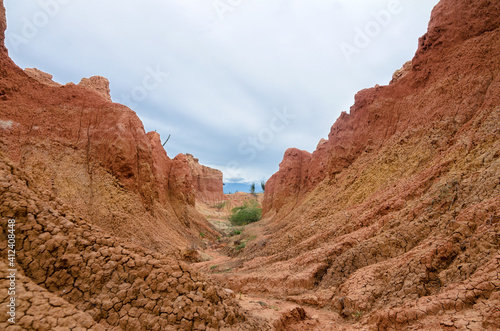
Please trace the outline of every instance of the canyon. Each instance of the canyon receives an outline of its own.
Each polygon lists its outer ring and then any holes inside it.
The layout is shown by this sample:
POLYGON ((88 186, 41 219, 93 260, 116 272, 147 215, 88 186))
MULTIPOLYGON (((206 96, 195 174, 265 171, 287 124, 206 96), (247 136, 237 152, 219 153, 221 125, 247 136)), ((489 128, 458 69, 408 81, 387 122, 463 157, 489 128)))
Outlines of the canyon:
POLYGON ((394 74, 391 84, 358 91, 350 111, 342 113, 313 153, 293 148, 286 150, 278 172, 267 181, 262 201, 263 219, 227 235, 208 217, 225 215, 213 205, 228 200, 230 208, 254 197, 223 195, 222 172, 201 165, 192 154, 180 154, 170 159, 157 132, 147 132, 135 111, 111 101, 108 79, 98 76, 63 85, 53 82, 51 75, 35 69, 22 70, 10 59, 4 44, 5 10, 0 0, 0 303, 5 308, 11 297, 9 293, 9 226, 15 223, 16 303, 16 324, 10 323, 3 307, 0 311, 0 328, 7 330, 463 330, 497 330, 500 323, 500 2, 488 0, 441 0, 433 10, 427 33, 421 37, 415 57, 394 74), (187 258, 186 251, 195 253, 196 259, 187 258))

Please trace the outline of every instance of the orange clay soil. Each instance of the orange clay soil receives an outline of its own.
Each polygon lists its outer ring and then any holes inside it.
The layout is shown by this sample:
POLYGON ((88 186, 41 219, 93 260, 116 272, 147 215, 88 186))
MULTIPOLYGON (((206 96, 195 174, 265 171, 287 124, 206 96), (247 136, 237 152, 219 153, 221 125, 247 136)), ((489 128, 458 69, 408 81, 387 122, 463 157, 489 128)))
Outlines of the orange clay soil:
POLYGON ((457 330, 498 330, 500 320, 500 2, 488 0, 442 0, 434 9, 427 34, 422 37, 415 57, 396 72, 390 85, 359 91, 349 113, 343 113, 314 153, 289 148, 277 173, 268 180, 263 200, 264 220, 234 231, 226 219, 231 208, 253 197, 246 195, 220 196, 220 173, 197 167, 193 170, 194 159, 184 155, 169 159, 156 132, 146 133, 134 111, 110 101, 108 81, 101 77, 85 79, 79 84, 53 84, 50 76, 35 70, 21 70, 11 61, 3 44, 6 24, 3 4, 0 0, 0 305, 0 328, 7 330, 457 330), (10 325, 4 310, 8 301, 7 260, 9 219, 16 219, 17 325, 10 325), (222 199, 231 201, 219 210, 214 204, 222 199), (197 179, 206 178, 199 186, 197 179))
MULTIPOLYGON (((333 320, 341 320, 338 326, 353 329, 497 330, 500 325, 500 19, 500 2, 483 0, 442 0, 433 11, 428 33, 419 40, 419 48, 413 60, 396 73, 390 85, 364 90, 358 93, 349 114, 344 113, 332 127, 328 140, 322 140, 313 154, 292 148, 286 152, 279 171, 267 182, 264 203, 265 218, 259 223, 250 225, 235 241, 246 243, 231 259, 218 261, 211 278, 236 292, 245 295, 278 299, 330 312, 333 320)), ((304 330, 324 327, 304 326, 304 330)), ((206 262, 201 269, 210 272, 206 262)))

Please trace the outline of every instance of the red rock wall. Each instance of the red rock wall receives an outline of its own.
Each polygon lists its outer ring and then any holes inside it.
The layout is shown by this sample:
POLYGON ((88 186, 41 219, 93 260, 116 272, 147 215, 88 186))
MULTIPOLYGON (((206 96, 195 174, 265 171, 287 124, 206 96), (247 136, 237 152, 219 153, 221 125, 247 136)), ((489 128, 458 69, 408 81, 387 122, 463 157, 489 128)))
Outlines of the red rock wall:
POLYGON ((277 211, 287 204, 287 211, 326 178, 333 180, 335 176, 353 163, 360 154, 379 148, 392 136, 409 128, 429 124, 438 119, 452 118, 463 124, 473 117, 480 107, 491 107, 498 104, 498 95, 491 93, 491 86, 495 76, 492 65, 496 65, 499 55, 486 50, 489 37, 500 24, 500 2, 485 0, 473 1, 463 0, 457 1, 443 0, 434 9, 427 34, 420 39, 418 50, 412 62, 411 71, 388 86, 377 87, 360 91, 355 97, 355 102, 348 113, 343 113, 332 127, 327 141, 320 144, 315 152, 309 158, 302 151, 298 156, 297 151, 287 151, 279 171, 267 181, 263 212, 277 211), (483 57, 477 57, 482 52, 480 48, 485 48, 483 57), (477 41, 483 37, 482 44, 477 41), (483 104, 477 100, 484 100, 483 104))
POLYGON ((109 82, 106 78, 99 76, 92 76, 94 77, 87 78, 83 78, 78 85, 84 87, 88 88, 92 90, 109 101, 111 101, 110 91, 109 86, 109 82))
POLYGON ((170 173, 169 182, 171 192, 179 199, 187 202, 194 207, 195 204, 196 196, 196 192, 193 186, 193 179, 191 169, 188 160, 184 154, 178 154, 173 160, 173 165, 170 173))
POLYGON ((196 198, 205 203, 216 203, 221 201, 224 199, 223 188, 223 175, 221 171, 200 164, 198 159, 189 154, 186 154, 187 161, 191 170, 192 182, 193 187, 196 193, 196 198))
POLYGON ((221 171, 201 165, 198 160, 189 154, 178 154, 173 160, 173 165, 170 174, 170 187, 171 191, 178 195, 178 198, 189 202, 189 204, 194 206, 197 200, 206 203, 214 203, 224 200, 223 187, 223 175, 221 171))
POLYGON ((58 87, 62 85, 53 81, 53 75, 44 72, 36 68, 27 68, 23 70, 27 75, 35 79, 41 83, 55 87, 58 87))
MULTIPOLYGON (((150 251, 142 247, 123 242, 87 222, 78 213, 74 214, 71 206, 42 192, 35 190, 31 177, 15 166, 0 159, 0 259, 0 300, 2 305, 7 305, 9 282, 7 278, 7 267, 3 261, 7 261, 7 219, 15 219, 16 249, 16 328, 24 330, 48 330, 76 328, 102 330, 117 328, 121 330, 182 330, 218 328, 254 330, 264 330, 264 326, 251 321, 226 291, 210 282, 201 274, 186 264, 175 260, 172 256, 150 251)), ((13 327, 5 315, 0 318, 0 329, 7 330, 13 327)))
POLYGON ((500 2, 483 0, 442 0, 433 12, 428 34, 422 37, 415 57, 401 75, 395 75, 391 85, 359 91, 349 114, 344 113, 332 127, 328 141, 321 143, 313 154, 292 149, 287 151, 279 171, 268 181, 265 194, 267 213, 261 222, 263 237, 247 245, 241 257, 246 263, 231 277, 217 276, 235 291, 260 293, 267 292, 269 296, 286 297, 297 303, 327 308, 337 312, 348 329, 398 330, 403 329, 436 330, 447 328, 462 329, 496 330, 500 324, 500 220, 500 2))
MULTIPOLYGON (((215 235, 203 217, 194 208, 194 190, 191 180, 182 174, 190 172, 189 164, 171 160, 161 145, 159 136, 154 133, 146 134, 142 123, 135 113, 123 105, 112 103, 107 96, 107 82, 102 79, 85 81, 79 85, 69 84, 63 86, 48 84, 39 77, 33 78, 14 64, 5 52, 0 55, 0 154, 29 171, 38 180, 34 182, 81 210, 86 210, 89 217, 100 226, 114 234, 142 242, 147 246, 154 249, 181 248, 191 241, 199 241, 199 232, 215 235)), ((5 29, 4 16, 1 28, 5 29)))
MULTIPOLYGON (((7 321, 7 313, 0 316, 0 329, 39 330, 77 329, 106 330, 198 330, 221 329, 265 330, 266 326, 246 315, 235 300, 225 291, 186 264, 178 261, 175 249, 197 237, 199 233, 212 234, 206 223, 190 204, 194 192, 191 185, 187 185, 175 174, 190 173, 189 165, 170 160, 161 145, 159 135, 153 132, 146 134, 140 121, 133 111, 123 106, 114 104, 89 89, 77 85, 51 86, 30 77, 9 59, 6 52, 0 52, 0 304, 5 307, 10 297, 7 275, 7 226, 10 219, 15 220, 16 326, 7 321)), ((5 28, 3 1, 0 0, 0 36, 5 28)))

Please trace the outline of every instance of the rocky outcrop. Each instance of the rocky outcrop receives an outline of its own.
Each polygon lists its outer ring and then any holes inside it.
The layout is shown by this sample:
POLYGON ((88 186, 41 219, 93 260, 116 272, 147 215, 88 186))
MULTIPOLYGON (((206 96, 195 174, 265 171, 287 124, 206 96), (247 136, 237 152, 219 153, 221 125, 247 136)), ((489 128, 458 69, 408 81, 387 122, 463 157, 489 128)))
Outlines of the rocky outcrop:
POLYGON ((189 205, 194 206, 196 199, 196 193, 194 190, 193 182, 193 178, 191 170, 188 159, 185 154, 178 154, 173 160, 173 165, 172 169, 170 173, 169 181, 170 189, 176 197, 180 200, 186 201, 189 205))
POLYGON ((109 82, 106 78, 99 76, 92 76, 94 77, 87 78, 83 78, 78 85, 92 90, 109 101, 111 101, 109 82))
POLYGON ((173 165, 170 171, 169 181, 170 189, 177 198, 187 202, 194 207, 197 200, 205 203, 221 202, 224 198, 223 189, 223 176, 221 171, 204 166, 200 164, 198 159, 189 154, 178 154, 173 160, 173 165))
POLYGON ((196 198, 205 203, 215 203, 224 200, 223 185, 223 173, 219 170, 208 167, 200 164, 198 159, 190 154, 186 154, 186 158, 190 169, 191 169, 192 184, 196 194, 196 198))
MULTIPOLYGON (((300 162, 301 176, 292 175, 288 177, 288 168, 282 169, 267 182, 266 189, 265 210, 278 209, 289 203, 295 203, 297 190, 290 187, 301 187, 299 197, 302 198, 327 177, 331 179, 355 162, 360 154, 379 148, 390 138, 411 128, 429 124, 437 119, 453 118, 461 124, 467 123, 481 107, 492 107, 497 104, 497 97, 491 93, 496 78, 494 69, 490 65, 495 65, 496 43, 491 44, 489 40, 496 32, 500 23, 497 14, 500 4, 487 1, 463 1, 453 2, 444 0, 440 2, 434 10, 427 34, 420 39, 419 47, 411 65, 405 64, 391 85, 362 90, 355 97, 355 102, 348 113, 344 112, 332 127, 327 141, 321 143, 312 155, 312 161, 300 162)), ((287 165, 290 154, 288 150, 283 161, 287 165)))
POLYGON ((41 83, 44 84, 55 87, 58 87, 62 85, 53 81, 53 75, 44 72, 36 68, 27 68, 23 70, 27 75, 41 83))
POLYGON ((302 197, 326 177, 325 164, 327 140, 322 139, 318 144, 316 151, 312 154, 306 151, 290 148, 285 152, 283 160, 280 164, 278 173, 272 176, 266 184, 266 187, 263 208, 264 213, 268 212, 272 209, 277 210, 281 210, 285 205, 292 208, 300 201, 302 197))
MULTIPOLYGON (((170 159, 161 144, 159 135, 154 132, 146 133, 137 115, 127 107, 110 102, 107 80, 93 78, 78 85, 72 84, 60 85, 51 83, 51 76, 35 70, 23 71, 12 62, 5 51, 0 53, 0 301, 4 308, 11 299, 6 263, 16 270, 16 325, 11 324, 6 313, 0 315, 0 330, 203 330, 218 329, 265 330, 265 326, 247 316, 228 292, 213 283, 179 259, 181 249, 189 245, 203 245, 199 235, 203 233, 205 238, 214 238, 218 235, 194 207, 193 199, 195 192, 191 181, 181 175, 191 173, 190 164, 170 159), (15 261, 8 260, 9 244, 15 247, 15 261), (11 223, 15 236, 7 231, 11 223)), ((0 15, 2 41, 6 18, 0 15)), ((0 0, 0 14, 4 13, 3 1, 0 0)))
POLYGON ((199 233, 204 232, 208 236, 217 236, 204 219, 195 209, 192 197, 195 193, 191 183, 183 183, 183 178, 176 178, 176 174, 190 171, 188 164, 181 164, 170 159, 161 145, 159 136, 147 135, 141 121, 133 111, 126 107, 109 101, 108 81, 102 78, 83 79, 80 85, 69 84, 62 86, 52 82, 50 76, 34 69, 23 71, 15 65, 5 53, 0 58, 0 124, 0 151, 4 156, 33 175, 35 185, 50 189, 53 194, 83 212, 97 225, 115 235, 144 245, 152 249, 171 252, 180 250, 193 241, 200 243, 199 233), (186 169, 176 169, 177 165, 186 169))
POLYGON ((403 65, 401 69, 396 70, 393 75, 390 84, 392 84, 396 82, 398 80, 410 73, 412 68, 412 61, 408 61, 403 65))
MULTIPOLYGON (((95 76, 88 78, 83 78, 78 85, 79 86, 86 88, 96 93, 104 98, 109 101, 111 101, 110 91, 109 86, 109 82, 106 78, 99 76, 95 76)), ((59 87, 62 85, 53 81, 53 75, 44 72, 36 68, 27 68, 23 70, 28 76, 34 79, 43 84, 53 87, 59 87)), ((68 83, 67 86, 73 86, 75 83, 68 83)))
POLYGON ((236 291, 261 293, 266 292, 298 303, 332 308, 353 329, 477 329, 494 330, 500 322, 497 306, 500 302, 500 109, 500 2, 486 0, 442 0, 433 11, 428 33, 421 38, 414 58, 390 84, 360 91, 349 113, 343 113, 331 128, 328 140, 322 141, 313 154, 293 149, 287 151, 278 171, 267 183, 264 202, 266 211, 261 227, 266 236, 246 246, 244 253, 244 266, 219 279, 236 291))
MULTIPOLYGON (((54 200, 45 192, 38 192, 32 189, 32 179, 17 167, 0 160, 0 196, 2 200, 0 215, 1 279, 0 296, 3 306, 10 296, 8 290, 7 268, 3 262, 7 261, 7 232, 9 219, 15 220, 16 271, 16 327, 25 330, 41 329, 45 330, 81 328, 96 330, 107 330, 114 328, 121 330, 200 330, 237 327, 243 330, 253 330, 261 327, 258 323, 248 321, 244 313, 227 292, 208 281, 200 274, 187 265, 165 255, 146 250, 141 247, 125 243, 92 226, 59 199, 54 200)), ((5 330, 14 327, 7 320, 7 313, 0 316, 0 327, 5 330)))

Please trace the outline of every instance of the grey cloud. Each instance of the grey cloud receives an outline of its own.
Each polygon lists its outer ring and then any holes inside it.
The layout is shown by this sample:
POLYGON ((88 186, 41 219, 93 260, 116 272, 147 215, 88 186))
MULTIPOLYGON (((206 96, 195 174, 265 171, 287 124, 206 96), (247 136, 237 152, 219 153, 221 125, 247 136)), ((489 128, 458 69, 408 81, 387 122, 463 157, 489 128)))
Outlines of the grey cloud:
POLYGON ((148 89, 145 97, 128 103, 143 120, 146 130, 158 130, 164 139, 173 134, 166 148, 170 157, 187 152, 196 155, 203 164, 212 165, 223 170, 227 179, 247 181, 266 179, 276 171, 285 150, 290 146, 313 151, 318 141, 328 135, 330 127, 341 112, 349 109, 358 90, 378 84, 387 84, 393 72, 413 56, 417 46, 417 39, 425 32, 431 9, 438 0, 416 1, 401 1, 404 10, 392 18, 390 23, 371 38, 371 42, 347 62, 339 46, 342 42, 353 44, 357 27, 362 29, 373 19, 373 13, 385 9, 392 0, 334 1, 322 0, 266 1, 262 0, 242 1, 224 14, 222 21, 213 6, 214 2, 205 0, 139 1, 126 0, 118 1, 72 0, 58 10, 33 38, 14 49, 12 37, 22 32, 24 22, 43 9, 38 2, 6 0, 8 20, 7 45, 14 61, 23 67, 37 67, 52 74, 57 82, 79 81, 83 76, 104 75, 110 80, 113 99, 124 102, 123 97, 142 84, 149 68, 160 68, 169 75, 153 89, 148 89), (273 110, 285 107, 298 116, 282 130, 272 131, 273 110), (241 153, 241 143, 260 135, 264 138, 266 145, 249 161, 249 154, 241 153))

